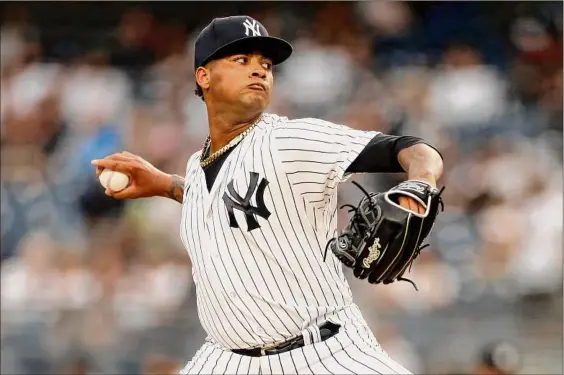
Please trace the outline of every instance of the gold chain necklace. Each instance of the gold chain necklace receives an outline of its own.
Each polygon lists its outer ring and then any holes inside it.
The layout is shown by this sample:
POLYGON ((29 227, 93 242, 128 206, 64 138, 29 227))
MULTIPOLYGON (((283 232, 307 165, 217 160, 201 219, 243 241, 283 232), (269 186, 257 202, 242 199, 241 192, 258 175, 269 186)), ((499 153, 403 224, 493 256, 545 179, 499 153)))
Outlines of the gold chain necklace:
MULTIPOLYGON (((200 166, 203 168, 207 166, 213 162, 222 155, 230 149, 238 144, 245 136, 249 134, 252 129, 259 123, 263 116, 260 116, 255 122, 244 131, 237 136, 233 139, 226 145, 213 153, 206 158, 200 161, 200 166)), ((211 140, 209 136, 208 136, 203 147, 202 157, 208 152, 211 144, 211 140)))

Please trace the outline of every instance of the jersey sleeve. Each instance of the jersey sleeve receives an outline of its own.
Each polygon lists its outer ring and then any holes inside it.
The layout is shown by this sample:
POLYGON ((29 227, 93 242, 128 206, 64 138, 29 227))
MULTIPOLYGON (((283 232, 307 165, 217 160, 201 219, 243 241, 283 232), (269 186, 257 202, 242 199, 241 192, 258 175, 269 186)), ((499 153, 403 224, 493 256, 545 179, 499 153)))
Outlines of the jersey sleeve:
POLYGON ((280 162, 288 177, 291 184, 302 193, 320 199, 319 194, 329 195, 335 186, 339 183, 347 180, 350 174, 346 172, 349 166, 366 146, 380 132, 355 130, 349 127, 317 119, 306 118, 297 120, 289 120, 279 123, 273 130, 273 144, 280 162))

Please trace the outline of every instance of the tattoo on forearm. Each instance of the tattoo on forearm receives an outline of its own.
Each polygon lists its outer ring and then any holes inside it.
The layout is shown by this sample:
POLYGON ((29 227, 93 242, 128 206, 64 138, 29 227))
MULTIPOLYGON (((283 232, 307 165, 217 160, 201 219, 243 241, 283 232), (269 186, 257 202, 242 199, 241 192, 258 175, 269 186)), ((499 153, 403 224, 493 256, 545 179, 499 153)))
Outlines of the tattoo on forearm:
POLYGON ((168 194, 170 198, 175 200, 180 203, 184 202, 183 201, 185 182, 184 178, 181 177, 177 175, 173 175, 175 176, 172 176, 172 182, 170 190, 169 189, 168 194))
POLYGON ((401 151, 398 156, 398 160, 408 175, 408 178, 413 179, 424 179, 431 178, 435 180, 439 179, 442 173, 443 165, 441 157, 433 148, 421 143, 409 147, 401 151))

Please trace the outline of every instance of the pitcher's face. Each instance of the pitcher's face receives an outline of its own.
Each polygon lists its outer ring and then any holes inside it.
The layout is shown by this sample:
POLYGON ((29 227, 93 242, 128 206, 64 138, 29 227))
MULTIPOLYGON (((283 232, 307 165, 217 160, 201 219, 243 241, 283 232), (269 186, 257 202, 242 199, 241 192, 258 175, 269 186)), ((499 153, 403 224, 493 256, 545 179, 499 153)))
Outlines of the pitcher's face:
POLYGON ((206 69, 206 81, 207 87, 200 84, 203 87, 207 88, 207 95, 211 100, 230 103, 240 103, 241 105, 250 109, 264 111, 270 102, 273 85, 272 61, 268 58, 259 53, 250 53, 246 54, 236 54, 212 61, 203 69, 206 69))

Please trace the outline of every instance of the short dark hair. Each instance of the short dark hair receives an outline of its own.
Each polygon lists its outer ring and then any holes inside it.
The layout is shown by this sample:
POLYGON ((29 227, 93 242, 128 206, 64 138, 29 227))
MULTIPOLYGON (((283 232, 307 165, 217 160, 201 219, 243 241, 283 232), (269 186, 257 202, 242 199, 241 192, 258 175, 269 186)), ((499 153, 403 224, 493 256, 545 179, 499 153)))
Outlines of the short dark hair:
POLYGON ((196 85, 196 89, 194 91, 195 95, 199 97, 204 101, 205 101, 203 94, 203 90, 199 84, 197 82, 196 85))

